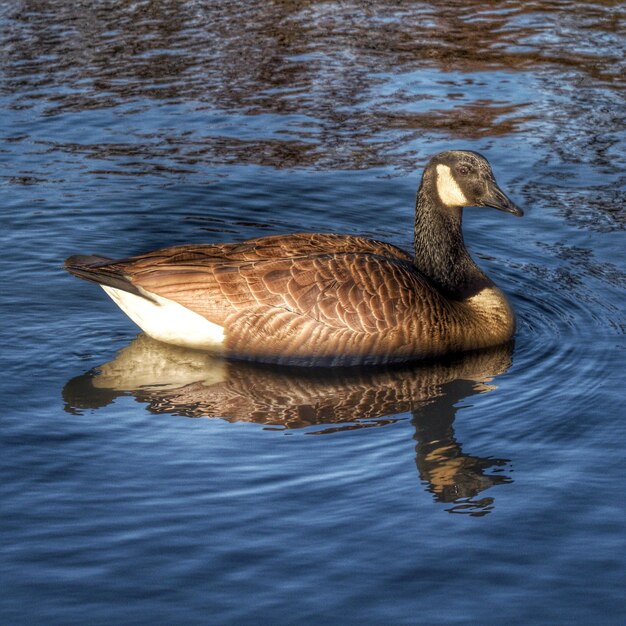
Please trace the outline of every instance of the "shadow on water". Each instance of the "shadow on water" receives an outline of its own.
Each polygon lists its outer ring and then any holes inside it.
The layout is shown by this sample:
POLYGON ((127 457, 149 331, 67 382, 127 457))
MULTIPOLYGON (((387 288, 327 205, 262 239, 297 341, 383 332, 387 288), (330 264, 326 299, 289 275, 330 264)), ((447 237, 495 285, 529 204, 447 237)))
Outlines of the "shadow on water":
POLYGON ((454 432, 454 422, 459 402, 473 395, 493 390, 492 378, 505 372, 510 366, 512 345, 416 366, 372 369, 289 369, 229 361, 201 352, 161 344, 141 334, 111 361, 68 381, 63 390, 66 411, 74 413, 106 406, 119 396, 131 395, 155 414, 166 413, 189 417, 218 417, 230 422, 254 422, 270 429, 307 429, 305 433, 319 435, 392 424, 410 414, 415 431, 417 471, 437 501, 454 504, 450 512, 484 515, 493 508, 493 497, 475 498, 481 491, 512 480, 501 472, 509 459, 475 456, 464 451, 454 432))

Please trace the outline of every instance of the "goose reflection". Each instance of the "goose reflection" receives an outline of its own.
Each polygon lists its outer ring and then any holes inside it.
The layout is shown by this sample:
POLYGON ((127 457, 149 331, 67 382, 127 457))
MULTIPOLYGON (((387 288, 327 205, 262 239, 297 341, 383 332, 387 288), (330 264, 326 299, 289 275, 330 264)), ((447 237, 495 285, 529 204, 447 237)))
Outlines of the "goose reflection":
POLYGON ((295 429, 308 427, 307 434, 324 434, 359 428, 382 426, 405 418, 408 412, 415 430, 416 465, 420 478, 438 502, 451 503, 450 512, 484 515, 493 508, 493 497, 476 498, 483 490, 512 480, 502 473, 509 460, 466 454, 455 436, 453 424, 459 401, 496 388, 489 382, 510 367, 512 346, 507 345, 442 361, 424 363, 408 367, 318 370, 277 368, 224 360, 206 353, 163 344, 141 334, 111 361, 69 381, 63 389, 66 410, 73 413, 105 406, 119 396, 132 395, 154 413, 167 413, 189 417, 218 417, 231 422, 255 422, 274 429, 295 429))

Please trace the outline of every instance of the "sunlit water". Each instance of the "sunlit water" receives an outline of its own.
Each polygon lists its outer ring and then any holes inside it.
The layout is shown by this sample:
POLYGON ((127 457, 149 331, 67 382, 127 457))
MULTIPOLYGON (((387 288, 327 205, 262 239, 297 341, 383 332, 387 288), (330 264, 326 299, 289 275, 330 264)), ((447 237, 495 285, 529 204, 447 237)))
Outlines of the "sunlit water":
POLYGON ((623 10, 618 2, 492 2, 404 3, 313 2, 233 3, 24 1, 0 3, 0 135, 2 351, 0 621, 7 624, 215 623, 621 623, 626 622, 624 357, 625 247, 624 65, 623 10), (428 156, 449 148, 477 149, 488 157, 504 190, 527 211, 523 220, 483 208, 465 211, 465 240, 480 264, 510 297, 520 321, 515 343, 492 351, 411 367, 358 371, 300 371, 224 363, 207 355, 162 346, 144 337, 101 291, 62 272, 62 260, 74 252, 124 256, 176 243, 226 241, 272 233, 317 230, 371 235, 410 249, 415 189, 428 156))

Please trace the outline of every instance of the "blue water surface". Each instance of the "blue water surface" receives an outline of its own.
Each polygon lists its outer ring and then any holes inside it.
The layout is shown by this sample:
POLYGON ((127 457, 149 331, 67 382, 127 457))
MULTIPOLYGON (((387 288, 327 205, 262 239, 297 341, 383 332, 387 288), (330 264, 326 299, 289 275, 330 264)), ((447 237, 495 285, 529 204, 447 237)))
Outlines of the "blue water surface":
POLYGON ((626 531, 624 384, 625 358, 625 134, 623 6, 615 2, 405 2, 204 3, 187 0, 80 2, 22 0, 0 3, 0 135, 2 361, 0 436, 1 565, 0 620, 3 624, 623 624, 626 620, 626 531), (464 220, 465 241, 482 268, 508 295, 519 319, 515 343, 482 353, 400 368, 359 371, 300 371, 224 362, 209 355, 164 346, 144 337, 101 290, 64 273, 63 259, 78 252, 122 257, 173 244, 231 241, 273 233, 311 231, 366 234, 411 249, 415 192, 429 155, 451 148, 476 149, 487 156, 503 189, 527 211, 523 220, 489 209, 467 209, 464 220))

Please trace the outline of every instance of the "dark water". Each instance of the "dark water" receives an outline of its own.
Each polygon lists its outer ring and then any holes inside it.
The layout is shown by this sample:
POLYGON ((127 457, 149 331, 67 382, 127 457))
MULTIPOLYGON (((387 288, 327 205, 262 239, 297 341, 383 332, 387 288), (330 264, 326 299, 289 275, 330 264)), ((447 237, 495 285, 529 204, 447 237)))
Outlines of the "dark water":
POLYGON ((550 623, 618 624, 626 622, 624 352, 626 186, 623 9, 618 2, 347 2, 21 1, 0 3, 0 136, 2 342, 0 621, 5 624, 550 623), (206 355, 161 346, 143 336, 101 291, 62 272, 62 259, 75 252, 123 256, 175 243, 228 241, 271 233, 310 230, 363 233, 410 248, 414 193, 428 155, 449 148, 475 149, 487 155, 503 188, 527 211, 523 221, 487 209, 466 211, 465 239, 482 266, 510 297, 520 319, 514 345, 442 362, 390 370, 301 372, 223 363, 206 355))

